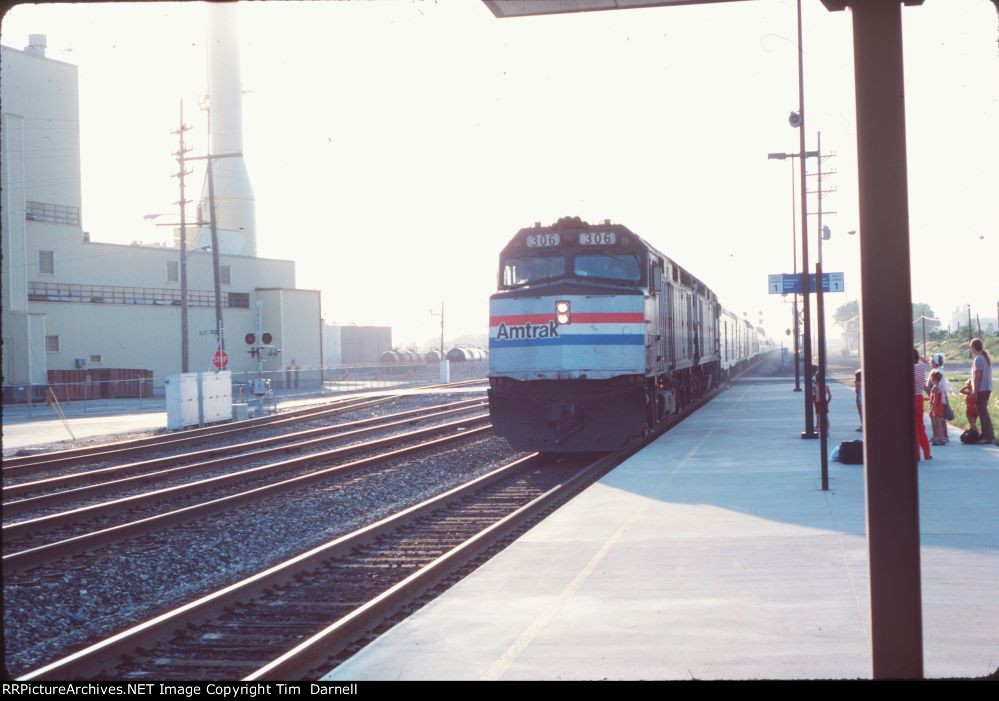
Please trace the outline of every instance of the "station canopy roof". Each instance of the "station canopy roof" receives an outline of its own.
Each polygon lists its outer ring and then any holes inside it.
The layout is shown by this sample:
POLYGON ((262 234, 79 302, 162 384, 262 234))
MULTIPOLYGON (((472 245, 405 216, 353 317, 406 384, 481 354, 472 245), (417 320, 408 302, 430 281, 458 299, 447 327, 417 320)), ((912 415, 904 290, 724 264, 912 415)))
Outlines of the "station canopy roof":
MULTIPOLYGON (((640 8, 665 6, 730 2, 735 0, 483 0, 484 4, 490 9, 497 18, 519 17, 523 16, 640 8)), ((844 10, 851 0, 821 0, 829 11, 844 10)), ((925 0, 901 0, 903 5, 920 5, 925 0)))
POLYGON ((641 8, 661 6, 716 3, 721 2, 730 2, 734 0, 483 0, 496 17, 503 18, 550 14, 641 8))

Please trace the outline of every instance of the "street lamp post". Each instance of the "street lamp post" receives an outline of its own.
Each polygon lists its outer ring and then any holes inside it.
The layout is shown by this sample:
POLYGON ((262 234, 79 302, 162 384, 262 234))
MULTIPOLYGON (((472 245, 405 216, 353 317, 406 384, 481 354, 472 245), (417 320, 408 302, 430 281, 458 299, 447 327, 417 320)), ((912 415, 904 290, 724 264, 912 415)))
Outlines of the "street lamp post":
MULTIPOLYGON (((790 159, 791 170, 792 234, 793 274, 797 274, 796 217, 794 171, 794 159, 799 158, 801 154, 795 153, 772 152, 768 154, 768 160, 783 160, 790 159)), ((801 391, 800 382, 800 360, 799 337, 798 295, 794 292, 793 303, 793 316, 795 383, 794 391, 801 391)), ((818 157, 818 151, 810 151, 805 153, 805 157, 818 157)))
MULTIPOLYGON (((189 313, 187 262, 191 255, 198 252, 207 251, 213 249, 209 244, 187 251, 186 244, 186 219, 182 206, 180 219, 179 266, 179 276, 181 299, 181 373, 189 373, 189 330, 188 311, 189 313)), ((162 215, 159 214, 150 214, 143 217, 147 219, 154 219, 162 215)), ((174 223, 162 223, 155 226, 179 226, 174 223)))

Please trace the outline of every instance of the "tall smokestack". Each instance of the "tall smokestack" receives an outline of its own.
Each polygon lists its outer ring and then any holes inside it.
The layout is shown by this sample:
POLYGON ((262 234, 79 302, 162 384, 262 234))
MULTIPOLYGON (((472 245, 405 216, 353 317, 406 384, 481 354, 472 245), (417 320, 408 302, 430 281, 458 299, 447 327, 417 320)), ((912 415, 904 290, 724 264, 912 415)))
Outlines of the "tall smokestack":
POLYGON ((47 46, 47 38, 45 34, 29 34, 28 46, 25 47, 24 52, 30 55, 38 57, 45 57, 45 54, 47 46))
MULTIPOLYGON (((238 36, 236 21, 236 2, 213 2, 209 4, 208 55, 208 90, 210 117, 210 150, 212 154, 239 153, 243 151, 238 36)), ((256 256, 255 202, 244 158, 240 156, 213 160, 217 226, 220 231, 220 252, 256 256)), ((201 200, 207 204, 208 186, 206 180, 201 200)))

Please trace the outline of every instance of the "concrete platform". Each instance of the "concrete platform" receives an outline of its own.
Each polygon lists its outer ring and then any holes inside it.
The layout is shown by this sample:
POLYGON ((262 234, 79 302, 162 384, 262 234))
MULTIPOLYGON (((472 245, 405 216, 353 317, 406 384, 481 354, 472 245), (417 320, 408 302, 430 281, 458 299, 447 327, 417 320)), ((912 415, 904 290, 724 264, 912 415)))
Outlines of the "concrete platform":
MULTIPOLYGON (((872 672, 863 468, 830 462, 830 492, 820 491, 819 442, 802 440, 803 394, 791 392, 793 383, 738 383, 696 414, 635 456, 437 599, 380 637, 327 676, 326 680, 467 679, 641 679, 868 678, 872 672)), ((920 481, 925 674, 929 677, 984 676, 999 665, 999 447, 960 445, 954 433, 951 445, 933 448, 933 461, 920 463, 920 481)), ((833 383, 830 447, 860 437, 852 389, 833 383)))

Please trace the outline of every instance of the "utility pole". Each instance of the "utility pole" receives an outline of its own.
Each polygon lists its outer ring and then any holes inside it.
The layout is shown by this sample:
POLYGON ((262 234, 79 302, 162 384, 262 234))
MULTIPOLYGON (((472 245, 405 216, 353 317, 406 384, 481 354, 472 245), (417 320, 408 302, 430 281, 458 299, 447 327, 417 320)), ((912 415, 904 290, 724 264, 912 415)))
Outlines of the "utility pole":
MULTIPOLYGON (((967 306, 968 316, 968 328, 969 344, 973 339, 973 335, 971 317, 970 302, 967 306)), ((969 348, 969 357, 971 354, 969 348)))
POLYGON ((188 302, 186 218, 186 206, 189 202, 185 197, 185 176, 194 172, 186 169, 185 156, 192 148, 185 146, 184 134, 193 127, 184 124, 183 111, 183 100, 180 99, 180 112, 179 129, 170 133, 179 135, 179 151, 175 153, 179 166, 179 172, 173 176, 179 178, 180 199, 176 203, 180 208, 180 253, 179 274, 181 290, 181 373, 189 373, 188 302))
MULTIPOLYGON (((444 311, 444 303, 442 300, 439 314, 440 318, 441 335, 440 346, 440 359, 439 363, 440 371, 440 382, 443 384, 450 381, 448 362, 444 353, 444 324, 445 320, 444 311)), ((429 313, 434 316, 439 315, 430 308, 429 313)))
POLYGON ((441 310, 438 314, 431 309, 429 314, 436 316, 440 316, 441 339, 440 340, 440 359, 442 362, 445 358, 444 353, 444 324, 445 320, 444 313, 444 303, 442 300, 441 305, 441 310))
MULTIPOLYGON (((213 160, 210 154, 207 160, 207 174, 209 193, 209 215, 211 238, 215 300, 217 344, 217 352, 223 353, 225 349, 224 340, 224 331, 221 300, 220 265, 219 247, 214 189, 213 166, 213 160)), ((204 108, 207 116, 207 132, 209 136, 209 155, 212 149, 211 138, 211 113, 210 104, 206 104, 204 108)))
MULTIPOLYGON (((809 268, 807 230, 807 194, 805 158, 806 158, 803 65, 802 27, 801 12, 801 0, 797 0, 797 34, 799 106, 796 123, 792 119, 792 126, 799 128, 799 157, 801 165, 800 181, 802 208, 801 216, 802 228, 802 264, 801 279, 804 313, 803 344, 804 362, 810 374, 812 364, 809 268)), ((809 374, 805 384, 804 400, 805 404, 805 431, 800 434, 802 438, 812 439, 817 437, 814 428, 812 385, 809 374)))
POLYGON ((217 350, 221 352, 225 351, 224 338, 224 331, 221 300, 220 261, 214 189, 213 165, 213 158, 209 155, 207 163, 207 174, 209 193, 209 213, 213 266, 217 339, 217 350))
POLYGON ((818 361, 817 380, 819 419, 821 466, 821 482, 823 491, 828 491, 828 459, 827 438, 828 408, 825 395, 826 387, 827 362, 823 279, 822 242, 826 235, 826 229, 822 223, 823 210, 822 206, 823 184, 823 159, 821 147, 821 131, 817 135, 817 189, 817 239, 818 261, 816 265, 816 304, 818 335, 818 361))
POLYGON ((920 318, 922 323, 922 334, 923 356, 924 360, 927 356, 926 349, 926 323, 927 317, 922 314, 920 318))
MULTIPOLYGON (((211 233, 211 244, 213 264, 217 343, 217 351, 224 352, 224 332, 222 312, 220 272, 220 255, 217 225, 212 164, 215 159, 234 157, 242 157, 242 152, 215 154, 210 153, 211 147, 210 143, 209 154, 204 156, 190 157, 184 160, 207 160, 207 174, 209 194, 209 222, 211 233)), ((208 132, 210 135, 210 107, 206 104, 203 108, 208 114, 208 132)))
POLYGON ((836 192, 836 188, 824 189, 823 179, 827 176, 836 174, 836 171, 823 170, 823 159, 835 157, 836 153, 822 155, 821 146, 821 132, 817 132, 817 137, 818 141, 817 148, 818 158, 817 156, 818 168, 815 174, 817 181, 817 186, 815 191, 809 191, 809 195, 813 193, 817 194, 817 219, 818 234, 817 238, 818 244, 818 262, 822 263, 822 241, 830 238, 827 227, 823 226, 822 220, 823 214, 836 214, 836 211, 825 211, 822 207, 822 198, 824 194, 829 193, 836 192))

